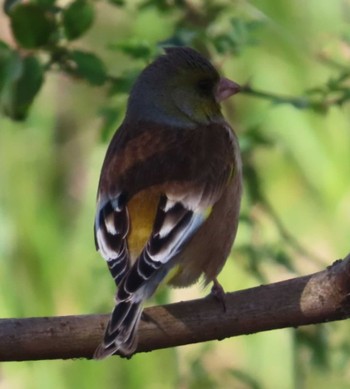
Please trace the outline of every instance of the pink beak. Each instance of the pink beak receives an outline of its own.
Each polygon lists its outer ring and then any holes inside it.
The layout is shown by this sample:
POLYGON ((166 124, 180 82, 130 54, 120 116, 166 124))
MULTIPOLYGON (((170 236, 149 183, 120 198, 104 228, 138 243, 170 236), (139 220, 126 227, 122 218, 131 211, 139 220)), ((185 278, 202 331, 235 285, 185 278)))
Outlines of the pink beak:
POLYGON ((222 102, 223 101, 233 95, 239 92, 240 92, 241 88, 238 84, 226 78, 222 77, 219 81, 217 88, 215 92, 215 98, 218 103, 222 102))

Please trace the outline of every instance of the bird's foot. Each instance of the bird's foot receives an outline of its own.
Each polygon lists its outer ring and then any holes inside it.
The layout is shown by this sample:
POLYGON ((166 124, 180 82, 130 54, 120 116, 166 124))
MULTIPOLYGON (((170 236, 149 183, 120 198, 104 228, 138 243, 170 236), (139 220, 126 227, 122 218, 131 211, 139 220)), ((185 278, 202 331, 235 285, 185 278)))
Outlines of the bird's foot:
POLYGON ((218 281, 216 278, 213 281, 213 285, 211 291, 211 295, 221 303, 223 307, 223 311, 226 312, 227 310, 225 298, 225 292, 222 286, 218 281))

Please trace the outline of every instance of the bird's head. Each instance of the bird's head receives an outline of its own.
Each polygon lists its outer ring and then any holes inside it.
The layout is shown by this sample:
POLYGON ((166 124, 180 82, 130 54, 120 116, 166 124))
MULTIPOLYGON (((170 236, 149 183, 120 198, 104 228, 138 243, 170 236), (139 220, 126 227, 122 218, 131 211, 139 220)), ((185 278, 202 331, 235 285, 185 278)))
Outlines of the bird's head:
POLYGON ((132 119, 154 120, 162 122, 166 119, 169 124, 190 126, 199 123, 207 123, 222 119, 219 103, 239 91, 239 85, 225 78, 221 78, 214 66, 204 57, 193 49, 185 47, 175 47, 165 49, 165 55, 160 56, 141 73, 133 88, 129 99, 127 117, 132 119))

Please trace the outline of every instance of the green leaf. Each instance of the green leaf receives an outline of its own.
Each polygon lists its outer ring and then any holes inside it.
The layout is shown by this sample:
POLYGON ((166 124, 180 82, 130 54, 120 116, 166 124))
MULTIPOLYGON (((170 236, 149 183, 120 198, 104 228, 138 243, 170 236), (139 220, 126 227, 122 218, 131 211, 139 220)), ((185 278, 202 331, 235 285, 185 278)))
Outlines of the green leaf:
POLYGON ((216 49, 220 53, 224 53, 231 52, 236 54, 240 54, 242 50, 248 46, 256 45, 258 41, 258 29, 264 24, 260 21, 245 21, 241 19, 236 18, 232 18, 230 22, 230 27, 225 33, 219 34, 215 36, 211 39, 216 49))
POLYGON ((44 78, 44 70, 42 65, 35 56, 28 56, 24 58, 20 57, 15 51, 12 58, 12 64, 13 68, 8 75, 8 78, 0 98, 0 103, 1 109, 6 115, 15 120, 22 120, 26 118, 29 109, 35 97, 42 85, 44 78))
POLYGON ((93 85, 102 85, 106 81, 107 77, 105 66, 101 59, 94 54, 77 50, 71 52, 69 58, 74 62, 75 66, 74 70, 76 75, 85 79, 93 85))
POLYGON ((55 6, 56 0, 36 0, 35 2, 40 5, 46 7, 52 7, 54 4, 55 6))
POLYGON ((9 46, 7 46, 4 42, 0 41, 0 93, 3 88, 8 78, 9 74, 11 70, 12 56, 12 51, 9 46))
POLYGON ((76 0, 69 5, 68 8, 63 11, 63 25, 65 30, 65 34, 68 40, 72 40, 76 39, 83 35, 90 27, 93 23, 95 12, 94 8, 90 2, 86 0, 76 0))
POLYGON ((46 11, 43 8, 36 4, 21 4, 13 8, 10 14, 11 26, 14 35, 18 43, 24 48, 33 49, 49 44, 53 34, 56 29, 56 23, 53 15, 46 11))
POLYGON ((110 3, 117 6, 124 6, 126 4, 125 0, 109 0, 109 4, 110 3))
POLYGON ((165 0, 146 0, 145 2, 141 3, 139 9, 141 10, 146 9, 151 7, 155 7, 158 11, 166 13, 168 13, 172 11, 177 8, 180 9, 186 9, 187 5, 185 1, 183 0, 175 0, 171 1, 165 0))
POLYGON ((282 250, 278 250, 275 255, 274 258, 275 262, 283 266, 287 269, 292 272, 296 272, 295 266, 293 264, 292 260, 288 255, 287 253, 282 250))
POLYGON ((151 46, 149 42, 145 41, 131 40, 130 41, 126 41, 115 44, 109 46, 109 48, 114 49, 120 50, 122 52, 136 59, 141 59, 143 58, 147 59, 151 58, 154 53, 153 47, 151 46))
POLYGON ((3 5, 3 9, 6 14, 9 14, 15 5, 18 4, 24 0, 5 0, 3 5))

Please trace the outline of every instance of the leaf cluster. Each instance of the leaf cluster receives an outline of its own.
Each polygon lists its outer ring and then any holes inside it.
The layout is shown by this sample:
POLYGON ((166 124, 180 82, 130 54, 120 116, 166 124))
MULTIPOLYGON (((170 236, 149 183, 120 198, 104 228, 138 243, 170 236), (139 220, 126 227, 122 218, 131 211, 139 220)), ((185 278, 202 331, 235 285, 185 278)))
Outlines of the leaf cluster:
MULTIPOLYGON (((15 46, 0 40, 0 108, 2 113, 14 120, 24 120, 28 115, 30 107, 41 88, 48 72, 57 69, 76 79, 82 79, 94 86, 102 86, 108 83, 110 95, 127 92, 140 69, 136 68, 114 78, 108 71, 103 59, 95 53, 73 48, 75 41, 83 37, 93 27, 96 17, 98 3, 91 0, 73 0, 61 7, 58 0, 34 0, 27 2, 20 0, 5 0, 3 8, 9 19, 15 46)), ((158 45, 188 45, 196 47, 207 53, 211 46, 219 53, 238 53, 246 46, 257 42, 251 35, 260 23, 233 18, 228 19, 226 31, 215 30, 215 25, 227 7, 223 4, 216 4, 206 0, 200 8, 196 8, 184 1, 145 0, 138 5, 140 11, 153 8, 164 14, 179 12, 174 33, 158 45)), ((135 60, 141 59, 145 63, 152 59, 159 50, 146 41, 130 39, 108 45, 108 49, 121 52, 135 60)), ((111 0, 107 3, 117 7, 127 7, 126 2, 119 0, 111 0)), ((114 121, 115 115, 109 116, 107 108, 103 113, 107 124, 114 121)))
POLYGON ((80 38, 91 28, 95 18, 96 8, 93 1, 85 0, 75 0, 62 7, 58 7, 56 0, 40 0, 29 2, 5 0, 4 9, 10 21, 11 31, 17 47, 13 47, 0 40, 0 108, 3 113, 14 120, 22 120, 27 117, 30 107, 43 84, 47 72, 55 65, 60 69, 73 76, 77 76, 85 79, 93 85, 102 85, 106 79, 106 71, 103 61, 96 55, 82 51, 69 49, 70 42, 80 38))

